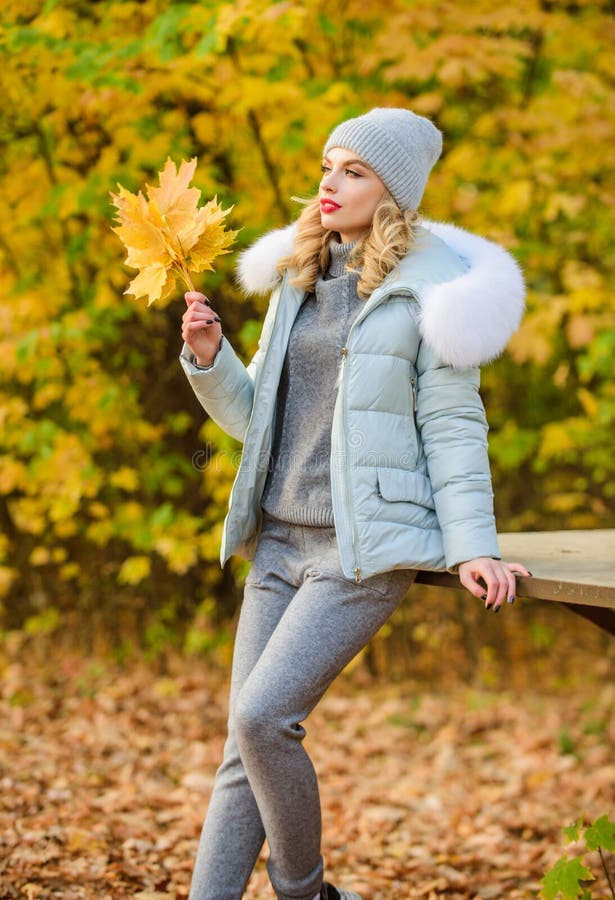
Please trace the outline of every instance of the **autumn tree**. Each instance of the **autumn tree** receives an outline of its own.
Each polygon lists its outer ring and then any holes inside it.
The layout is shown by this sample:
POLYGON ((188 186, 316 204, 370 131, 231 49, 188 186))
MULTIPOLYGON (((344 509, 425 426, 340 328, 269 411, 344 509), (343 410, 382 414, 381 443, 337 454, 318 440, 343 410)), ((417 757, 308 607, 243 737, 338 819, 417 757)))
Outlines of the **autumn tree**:
MULTIPOLYGON (((247 564, 235 558, 222 573, 217 564, 221 524, 240 447, 204 418, 179 368, 181 295, 152 310, 122 295, 130 278, 117 237, 112 233, 109 194, 120 183, 133 191, 154 178, 166 159, 199 158, 194 182, 204 195, 231 206, 240 249, 270 226, 283 224, 299 213, 293 195, 308 195, 317 186, 321 146, 334 123, 376 105, 405 105, 433 118, 445 133, 445 152, 430 181, 423 212, 429 217, 449 220, 505 244, 524 266, 528 288, 528 315, 503 358, 483 371, 483 389, 492 429, 491 445, 500 529, 590 527, 615 525, 615 461, 613 457, 615 313, 609 290, 615 262, 611 239, 615 194, 610 148, 615 138, 613 15, 610 3, 523 0, 513 8, 486 2, 312 0, 219 2, 8 0, 1 13, 0 216, 1 293, 0 582, 5 628, 56 629, 59 624, 84 626, 91 640, 101 623, 118 641, 135 627, 151 648, 184 637, 190 647, 209 647, 219 638, 216 624, 236 606, 247 564)), ((245 300, 233 284, 230 259, 201 282, 223 316, 224 329, 246 360, 254 349, 267 298, 245 300)))

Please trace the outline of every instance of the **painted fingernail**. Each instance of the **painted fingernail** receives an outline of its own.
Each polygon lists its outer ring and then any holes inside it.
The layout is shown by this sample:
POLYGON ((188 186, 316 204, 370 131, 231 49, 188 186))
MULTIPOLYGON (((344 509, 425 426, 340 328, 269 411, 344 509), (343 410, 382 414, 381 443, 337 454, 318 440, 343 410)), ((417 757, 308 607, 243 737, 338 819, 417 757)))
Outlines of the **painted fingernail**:
POLYGON ((528 570, 528 575, 531 577, 533 577, 533 573, 528 570))
POLYGON ((481 594, 481 598, 484 602, 487 598, 487 594, 483 594, 482 596, 481 594))
POLYGON ((214 320, 212 319, 208 319, 207 321, 206 319, 206 324, 213 324, 214 320))
POLYGON ((496 613, 500 611, 500 607, 498 606, 494 606, 493 609, 494 612, 496 613))
POLYGON ((513 595, 508 597, 508 602, 509 604, 513 604, 515 601, 515 596, 513 595))
POLYGON ((214 315, 214 321, 217 322, 221 322, 221 321, 220 317, 216 315, 215 317, 214 315))
POLYGON ((204 298, 203 303, 209 307, 211 307, 210 301, 206 298, 204 298))

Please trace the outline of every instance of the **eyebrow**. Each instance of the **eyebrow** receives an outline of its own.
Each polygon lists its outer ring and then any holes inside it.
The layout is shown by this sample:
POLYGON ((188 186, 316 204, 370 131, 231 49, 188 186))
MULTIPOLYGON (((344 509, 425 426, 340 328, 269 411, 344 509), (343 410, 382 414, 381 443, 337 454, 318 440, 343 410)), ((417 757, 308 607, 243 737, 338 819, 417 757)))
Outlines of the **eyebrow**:
MULTIPOLYGON (((373 171, 369 165, 362 160, 357 158, 351 158, 340 163, 345 167, 352 165, 358 165, 362 166, 367 169, 373 171)), ((331 162, 330 158, 326 155, 323 159, 323 161, 331 162)))

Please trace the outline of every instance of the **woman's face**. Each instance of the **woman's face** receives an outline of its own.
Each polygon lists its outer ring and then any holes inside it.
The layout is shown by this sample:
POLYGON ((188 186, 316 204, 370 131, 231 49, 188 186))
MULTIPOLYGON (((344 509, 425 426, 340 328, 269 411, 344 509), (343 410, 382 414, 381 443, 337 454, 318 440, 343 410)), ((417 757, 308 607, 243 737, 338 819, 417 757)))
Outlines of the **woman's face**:
POLYGON ((323 160, 322 169, 323 175, 320 183, 319 192, 321 223, 325 229, 338 232, 343 243, 358 240, 371 225, 375 210, 386 189, 383 183, 373 170, 351 151, 336 147, 331 149, 323 160))

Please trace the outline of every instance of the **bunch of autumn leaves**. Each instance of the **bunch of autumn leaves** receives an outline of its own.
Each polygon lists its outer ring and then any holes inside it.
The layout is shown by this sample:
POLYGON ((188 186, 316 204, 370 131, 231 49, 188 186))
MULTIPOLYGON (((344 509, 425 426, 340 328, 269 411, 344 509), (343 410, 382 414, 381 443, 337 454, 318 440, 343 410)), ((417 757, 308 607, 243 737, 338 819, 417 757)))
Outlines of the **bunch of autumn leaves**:
POLYGON ((168 159, 159 177, 159 187, 145 186, 147 197, 140 191, 135 195, 118 184, 119 192, 111 195, 119 224, 113 230, 121 239, 127 250, 126 265, 140 270, 125 292, 134 295, 136 299, 147 297, 149 306, 155 301, 168 298, 175 289, 178 277, 189 290, 195 290, 190 274, 213 270, 212 262, 217 256, 228 252, 238 232, 225 230, 223 221, 232 208, 223 210, 215 198, 199 208, 200 190, 189 186, 198 161, 194 157, 190 162, 182 161, 178 170, 172 160, 168 159))

